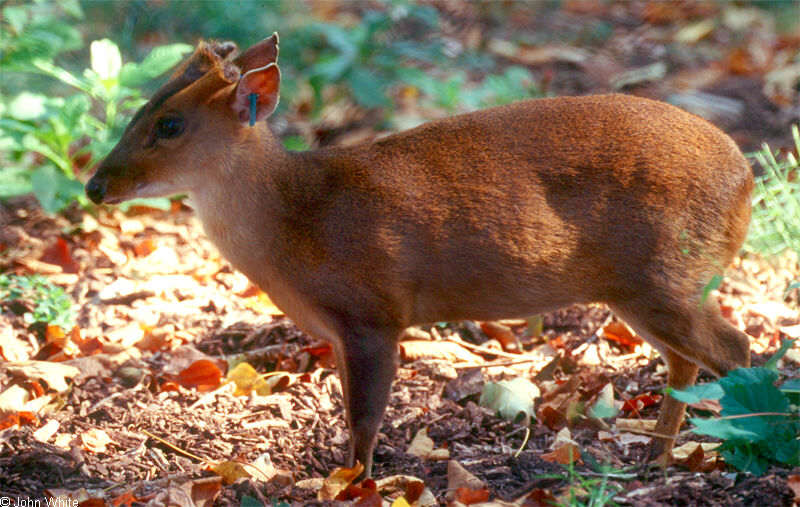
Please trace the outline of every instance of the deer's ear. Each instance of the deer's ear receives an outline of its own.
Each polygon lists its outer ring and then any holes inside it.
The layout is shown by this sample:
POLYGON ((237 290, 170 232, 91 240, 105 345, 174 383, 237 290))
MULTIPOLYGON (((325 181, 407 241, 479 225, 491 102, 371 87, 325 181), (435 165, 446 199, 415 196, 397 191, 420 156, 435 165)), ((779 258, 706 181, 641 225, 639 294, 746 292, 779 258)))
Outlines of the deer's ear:
POLYGON ((278 36, 276 32, 273 35, 255 44, 234 59, 234 63, 238 66, 243 75, 251 70, 261 68, 273 63, 277 63, 278 54, 279 50, 278 45, 278 36))
POLYGON ((236 86, 233 96, 232 108, 238 120, 243 123, 250 123, 263 120, 273 113, 278 103, 279 96, 280 74, 278 67, 274 62, 263 67, 252 69, 241 76, 236 86), (255 113, 252 118, 251 94, 255 96, 255 113))

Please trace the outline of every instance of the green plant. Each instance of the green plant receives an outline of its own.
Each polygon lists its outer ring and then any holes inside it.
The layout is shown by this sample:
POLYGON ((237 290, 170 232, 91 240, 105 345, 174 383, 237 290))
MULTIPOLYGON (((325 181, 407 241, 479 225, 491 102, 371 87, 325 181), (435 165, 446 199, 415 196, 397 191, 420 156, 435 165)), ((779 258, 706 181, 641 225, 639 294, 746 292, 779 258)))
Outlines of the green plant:
MULTIPOLYGON (((145 102, 138 87, 163 73, 176 64, 191 47, 182 43, 155 48, 140 64, 123 62, 117 45, 107 39, 92 42, 90 46, 91 65, 79 76, 53 63, 54 52, 41 51, 42 40, 47 40, 47 28, 26 20, 32 13, 19 7, 12 16, 15 21, 8 41, 4 42, 3 68, 5 72, 32 73, 67 85, 79 91, 67 97, 55 97, 48 93, 24 91, 13 97, 2 96, 0 103, 0 148, 5 154, 4 166, 0 174, 0 199, 32 192, 47 213, 58 211, 76 199, 81 205, 88 205, 80 178, 83 168, 89 168, 107 154, 117 141, 133 112, 145 102)), ((151 206, 167 207, 169 203, 164 200, 149 200, 151 206)), ((49 37, 55 41, 62 31, 60 27, 49 37)))
POLYGON ((618 494, 624 491, 624 488, 619 484, 609 481, 615 474, 608 466, 602 467, 600 476, 595 478, 589 478, 582 476, 571 464, 565 468, 568 470, 570 486, 562 499, 563 503, 562 505, 579 507, 591 507, 614 506, 619 505, 612 500, 618 494))
POLYGON ((417 88, 437 106, 442 107, 450 113, 454 113, 463 110, 471 111, 486 107, 501 105, 542 95, 530 70, 519 66, 510 66, 501 74, 489 74, 476 86, 467 86, 467 75, 462 71, 455 72, 443 78, 417 68, 406 68, 398 69, 398 75, 401 80, 417 88))
POLYGON ((682 391, 669 391, 674 398, 687 403, 696 403, 703 399, 719 400, 722 409, 720 418, 709 419, 693 418, 689 420, 696 426, 691 430, 698 434, 713 436, 723 440, 717 450, 727 463, 740 470, 762 476, 771 462, 792 466, 800 465, 800 398, 800 379, 793 379, 779 383, 780 377, 776 367, 777 362, 793 344, 795 340, 786 340, 779 351, 762 367, 736 369, 716 382, 694 386, 682 391))
POLYGON ((432 63, 440 61, 443 55, 441 44, 435 41, 417 42, 415 37, 395 37, 395 29, 399 23, 404 22, 419 25, 419 33, 431 33, 438 24, 438 13, 433 7, 408 3, 386 4, 385 9, 365 12, 359 23, 348 28, 329 23, 314 23, 297 34, 298 39, 308 41, 316 51, 306 53, 314 57, 308 72, 309 82, 313 90, 317 109, 322 103, 322 91, 328 86, 342 84, 356 103, 367 108, 390 105, 384 93, 390 86, 403 81, 403 63, 410 59, 432 63))
POLYGON ((26 323, 31 324, 39 322, 60 327, 63 331, 67 332, 75 326, 76 313, 71 300, 64 290, 40 275, 22 276, 0 274, 0 301, 11 303, 18 301, 27 307, 32 307, 32 311, 27 311, 22 315, 26 323))
MULTIPOLYGON (((769 255, 776 255, 788 249, 800 253, 800 166, 797 159, 790 153, 779 159, 765 143, 761 150, 749 155, 763 168, 763 174, 756 178, 751 224, 747 244, 748 249, 769 255)), ((800 134, 796 125, 791 129, 796 149, 800 152, 800 134)))

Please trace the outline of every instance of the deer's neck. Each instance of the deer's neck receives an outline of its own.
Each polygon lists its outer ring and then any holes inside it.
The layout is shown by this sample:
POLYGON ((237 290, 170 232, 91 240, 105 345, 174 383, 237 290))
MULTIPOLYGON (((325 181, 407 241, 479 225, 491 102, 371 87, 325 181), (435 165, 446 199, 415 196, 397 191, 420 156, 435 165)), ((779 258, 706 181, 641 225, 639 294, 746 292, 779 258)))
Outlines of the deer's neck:
POLYGON ((291 155, 283 149, 264 123, 254 128, 252 134, 236 147, 236 153, 228 153, 228 158, 212 172, 213 176, 190 192, 190 198, 209 238, 226 258, 256 284, 267 290, 273 270, 274 245, 279 228, 281 204, 276 187, 276 178, 289 167, 292 161, 291 155))

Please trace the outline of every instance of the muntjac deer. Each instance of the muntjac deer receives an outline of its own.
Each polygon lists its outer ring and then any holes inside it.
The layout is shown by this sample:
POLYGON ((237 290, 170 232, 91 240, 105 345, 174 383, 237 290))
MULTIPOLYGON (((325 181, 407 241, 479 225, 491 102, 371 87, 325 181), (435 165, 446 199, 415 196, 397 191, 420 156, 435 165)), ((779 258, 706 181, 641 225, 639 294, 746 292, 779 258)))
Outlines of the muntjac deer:
MULTIPOLYGON (((131 121, 120 140, 85 187, 94 203, 115 203, 134 198, 188 193, 210 239, 232 263, 264 291, 302 330, 333 343, 339 366, 350 435, 348 465, 360 460, 369 476, 374 445, 396 370, 398 335, 410 325, 443 321, 521 317, 579 302, 603 301, 659 351, 669 368, 668 385, 680 389, 693 384, 700 365, 718 375, 749 364, 749 339, 722 318, 716 300, 703 297, 704 287, 731 262, 743 242, 751 213, 752 170, 733 141, 709 122, 661 102, 621 95, 530 100, 435 121, 370 143, 300 152, 287 152, 263 120, 275 110, 279 95, 278 38, 275 34, 234 57, 234 43, 203 42, 131 121)), ((658 420, 651 456, 669 456, 686 406, 666 396, 658 420)))

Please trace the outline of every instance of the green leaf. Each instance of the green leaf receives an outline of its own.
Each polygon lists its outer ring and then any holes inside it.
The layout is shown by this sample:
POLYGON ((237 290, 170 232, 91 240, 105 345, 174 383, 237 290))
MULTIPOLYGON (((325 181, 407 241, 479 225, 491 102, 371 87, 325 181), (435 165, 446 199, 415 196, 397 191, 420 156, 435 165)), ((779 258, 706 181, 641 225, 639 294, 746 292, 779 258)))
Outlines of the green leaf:
POLYGON ((723 397, 725 393, 722 387, 718 382, 709 382, 711 383, 697 385, 689 387, 683 390, 668 389, 667 393, 674 398, 679 401, 690 404, 698 403, 703 400, 717 400, 723 397))
POLYGON ((47 96, 40 94, 36 94, 25 91, 23 91, 12 100, 8 105, 6 114, 18 120, 33 120, 42 117, 47 111, 46 105, 47 101, 47 96))
POLYGON ((387 100, 383 92, 379 77, 364 68, 356 67, 351 70, 347 76, 347 81, 353 93, 353 96, 359 104, 367 108, 372 108, 386 105, 387 100))
POLYGON ((764 368, 768 369, 772 371, 777 372, 777 363, 788 351, 794 344, 798 340, 794 339, 788 339, 782 341, 781 346, 777 352, 765 363, 764 368))
POLYGON ((786 393, 800 393, 800 377, 795 379, 791 379, 783 383, 780 387, 780 391, 786 393))
POLYGON ((490 382, 486 384, 479 400, 479 404, 493 410, 502 418, 516 422, 523 422, 528 425, 534 416, 534 400, 540 396, 539 388, 525 378, 519 377, 510 381, 490 382))
POLYGON ((122 64, 122 60, 120 51, 117 45, 112 41, 108 39, 100 39, 92 42, 90 46, 91 60, 91 68, 98 75, 101 80, 110 80, 118 77, 122 64))
POLYGON ((8 198, 27 194, 33 192, 33 186, 30 180, 31 172, 28 168, 22 167, 3 167, 0 171, 0 198, 8 198))
POLYGON ((83 184, 76 180, 70 179, 52 165, 46 164, 34 170, 30 177, 30 181, 33 188, 33 192, 43 209, 48 213, 54 213, 61 210, 74 200, 85 200, 83 184))
POLYGON ((308 144, 303 137, 299 136, 288 136, 282 140, 283 145, 285 149, 292 151, 304 151, 310 148, 308 144))
POLYGON ((696 426, 691 431, 698 434, 711 436, 725 440, 733 440, 743 442, 750 442, 757 441, 760 437, 758 433, 740 428, 734 424, 731 420, 721 419, 712 419, 690 418, 690 422, 696 426))
POLYGON ((752 450, 746 447, 742 447, 729 450, 719 451, 725 461, 739 470, 751 473, 756 476, 760 476, 764 474, 768 468, 768 462, 764 459, 760 457, 752 450))
POLYGON ((166 72, 180 62, 184 55, 192 50, 191 46, 184 44, 172 44, 154 48, 145 58, 140 64, 130 62, 123 65, 119 75, 120 84, 129 87, 136 87, 144 84, 166 72))
POLYGON ((721 283, 724 279, 724 277, 720 275, 714 275, 707 285, 703 289, 700 304, 701 307, 704 304, 710 293, 720 287, 721 283))

